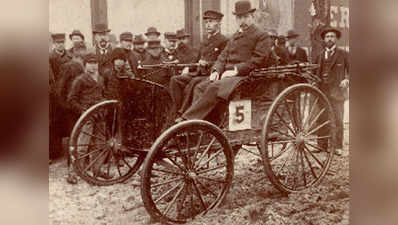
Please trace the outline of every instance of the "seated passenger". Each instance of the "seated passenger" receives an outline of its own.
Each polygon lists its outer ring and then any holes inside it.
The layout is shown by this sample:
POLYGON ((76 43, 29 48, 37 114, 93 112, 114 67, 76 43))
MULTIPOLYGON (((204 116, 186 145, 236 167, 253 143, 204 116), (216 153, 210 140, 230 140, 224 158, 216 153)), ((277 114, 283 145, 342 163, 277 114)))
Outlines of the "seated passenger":
POLYGON ((233 35, 220 55, 211 70, 210 77, 196 86, 195 90, 199 96, 197 101, 192 104, 181 117, 176 120, 176 123, 186 119, 206 119, 209 114, 214 110, 221 100, 228 101, 230 95, 237 84, 249 74, 252 70, 263 66, 266 59, 270 54, 272 43, 271 39, 254 24, 254 12, 256 9, 251 7, 250 1, 239 1, 235 3, 235 13, 236 19, 240 27, 238 31, 233 35))
POLYGON ((205 22, 207 35, 205 40, 201 43, 200 48, 199 62, 200 66, 199 70, 193 73, 187 73, 172 77, 170 81, 170 93, 173 100, 174 110, 181 115, 191 104, 194 87, 201 81, 206 79, 210 74, 210 70, 219 55, 226 46, 228 39, 220 33, 220 26, 223 14, 219 12, 209 10, 204 13, 203 18, 205 22))

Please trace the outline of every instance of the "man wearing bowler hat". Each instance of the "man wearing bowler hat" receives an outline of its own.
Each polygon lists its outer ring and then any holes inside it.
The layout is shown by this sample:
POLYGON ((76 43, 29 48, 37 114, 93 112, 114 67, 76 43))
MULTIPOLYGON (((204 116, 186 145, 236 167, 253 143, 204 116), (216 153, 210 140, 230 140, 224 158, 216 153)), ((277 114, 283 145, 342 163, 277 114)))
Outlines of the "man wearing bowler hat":
POLYGON ((135 75, 139 74, 137 69, 139 61, 137 57, 133 52, 132 48, 133 38, 133 34, 130 32, 124 32, 120 34, 120 40, 121 48, 125 51, 130 72, 131 72, 135 75))
MULTIPOLYGON (((161 43, 160 39, 150 39, 147 41, 147 45, 146 52, 147 50, 147 55, 143 61, 142 60, 142 65, 154 65, 163 63, 164 59, 164 49, 161 45, 161 43)), ((140 76, 145 74, 147 76, 144 78, 155 82, 160 84, 167 85, 169 82, 170 77, 169 76, 169 71, 165 69, 154 68, 152 69, 148 69, 142 70, 139 74, 140 76)))
POLYGON ((136 57, 138 59, 138 63, 141 63, 145 58, 147 53, 145 47, 146 40, 145 39, 142 34, 140 34, 134 36, 133 45, 133 53, 136 57))
POLYGON ((172 32, 166 32, 164 33, 165 41, 165 47, 163 52, 162 53, 163 61, 166 62, 178 62, 176 49, 177 47, 177 37, 176 33, 172 32))
MULTIPOLYGON (((349 83, 349 68, 348 55, 346 51, 338 48, 336 44, 338 39, 341 37, 341 33, 337 28, 327 27, 321 32, 321 38, 323 39, 325 46, 324 50, 316 58, 316 63, 320 65, 316 72, 316 73, 321 79, 320 88, 328 97, 335 111, 337 126, 336 153, 337 154, 341 154, 341 150, 343 146, 343 125, 344 105, 344 101, 346 97, 345 92, 347 90, 349 83)), ((322 148, 326 150, 328 143, 322 140, 318 142, 322 148)), ((323 136, 323 132, 327 132, 326 128, 320 130, 318 135, 323 136)), ((327 118, 321 118, 321 120, 327 120, 327 118)))
POLYGON ((294 30, 290 30, 287 32, 287 36, 286 36, 288 44, 288 50, 289 54, 290 62, 308 62, 307 54, 305 50, 303 48, 299 47, 297 43, 297 38, 300 36, 294 30))
POLYGON ((199 98, 185 112, 181 117, 176 120, 177 122, 187 119, 208 119, 217 123, 219 118, 216 117, 212 119, 208 117, 217 106, 220 106, 220 103, 226 103, 229 99, 230 95, 238 83, 247 76, 254 69, 262 67, 265 61, 270 54, 272 43, 271 39, 255 25, 254 14, 256 9, 251 7, 250 1, 245 0, 235 2, 235 12, 233 12, 236 18, 239 28, 233 35, 211 69, 211 73, 208 79, 202 82, 196 86, 195 91, 199 98))
POLYGON ((84 42, 85 41, 85 37, 81 32, 81 31, 76 29, 74 30, 73 30, 71 34, 70 33, 69 37, 72 43, 72 47, 68 50, 72 55, 73 53, 74 47, 73 49, 74 43, 84 42))
POLYGON ((289 55, 287 49, 283 47, 281 47, 277 45, 278 39, 279 38, 275 30, 273 29, 268 31, 268 34, 272 41, 273 46, 271 48, 271 53, 270 57, 266 63, 267 66, 284 65, 288 64, 289 60, 289 55))
MULTIPOLYGON (((191 46, 190 45, 190 34, 186 33, 184 29, 181 29, 176 32, 177 36, 177 46, 176 51, 179 62, 185 64, 194 63, 198 61, 199 53, 196 49, 191 46)), ((192 69, 192 71, 196 68, 192 68, 186 67, 184 68, 179 68, 178 73, 179 74, 188 74, 192 69)))
POLYGON ((54 33, 56 34, 52 34, 52 36, 54 48, 50 55, 49 59, 49 63, 53 72, 55 82, 56 82, 60 79, 61 66, 72 59, 72 55, 65 49, 65 33, 54 33))
MULTIPOLYGON (((161 33, 156 29, 158 28, 153 27, 149 27, 146 32, 145 35, 148 41, 150 40, 154 40, 156 43, 156 41, 161 39, 160 38, 161 33)), ((163 47, 160 43, 160 46, 163 50, 163 47)))
POLYGON ((207 34, 205 40, 200 44, 199 59, 200 68, 195 72, 178 76, 172 77, 170 83, 170 90, 171 96, 174 102, 175 111, 180 115, 191 105, 194 87, 200 82, 206 79, 210 74, 210 70, 219 55, 225 47, 228 41, 228 40, 225 36, 221 34, 220 29, 221 21, 224 15, 218 11, 209 10, 204 12, 203 17, 205 24, 207 34))
POLYGON ((103 74, 106 69, 110 70, 112 69, 112 65, 111 60, 112 49, 111 45, 109 41, 109 32, 111 31, 106 24, 96 24, 94 27, 93 32, 95 39, 95 43, 96 53, 99 59, 99 74, 103 74))

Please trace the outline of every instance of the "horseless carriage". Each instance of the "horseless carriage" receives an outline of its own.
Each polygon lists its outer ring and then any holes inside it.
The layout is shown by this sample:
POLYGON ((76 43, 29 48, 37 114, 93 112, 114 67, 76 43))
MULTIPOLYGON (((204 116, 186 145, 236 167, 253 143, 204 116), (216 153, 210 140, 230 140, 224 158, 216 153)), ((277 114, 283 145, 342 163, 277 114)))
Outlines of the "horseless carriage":
POLYGON ((314 84, 319 80, 310 72, 318 66, 314 64, 296 64, 284 66, 276 66, 254 71, 239 83, 228 100, 218 110, 218 118, 211 122, 204 120, 189 120, 174 124, 174 116, 169 113, 172 107, 171 99, 165 87, 156 83, 142 79, 122 79, 119 99, 104 101, 93 106, 82 115, 74 127, 70 140, 70 149, 74 158, 74 166, 77 172, 84 180, 97 185, 108 185, 124 181, 130 177, 143 165, 141 173, 141 195, 145 208, 153 219, 168 223, 183 223, 216 207, 223 201, 231 185, 234 172, 234 156, 243 145, 256 145, 259 152, 250 152, 260 157, 265 172, 271 183, 283 193, 298 192, 320 183, 328 171, 333 157, 336 129, 334 112, 328 99, 314 84), (110 176, 106 179, 96 175, 99 169, 110 176), (142 104, 149 101, 153 104, 142 104))

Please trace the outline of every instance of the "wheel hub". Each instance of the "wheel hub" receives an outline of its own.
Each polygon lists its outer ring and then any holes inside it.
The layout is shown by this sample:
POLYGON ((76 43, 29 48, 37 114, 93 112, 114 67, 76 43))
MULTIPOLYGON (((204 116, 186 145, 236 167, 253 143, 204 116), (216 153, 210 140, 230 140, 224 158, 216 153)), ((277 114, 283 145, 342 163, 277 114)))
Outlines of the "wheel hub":
POLYGON ((301 132, 297 134, 296 139, 295 141, 297 146, 302 146, 304 143, 305 139, 303 133, 302 134, 301 132))

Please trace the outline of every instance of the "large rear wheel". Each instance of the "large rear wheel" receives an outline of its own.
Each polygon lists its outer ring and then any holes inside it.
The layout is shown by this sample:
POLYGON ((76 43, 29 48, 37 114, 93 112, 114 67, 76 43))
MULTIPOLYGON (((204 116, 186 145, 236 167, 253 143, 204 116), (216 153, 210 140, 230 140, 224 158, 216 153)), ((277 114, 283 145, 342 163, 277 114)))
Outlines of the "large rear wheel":
POLYGON ((300 191, 312 186, 319 184, 326 174, 330 166, 335 149, 336 132, 335 115, 330 103, 327 98, 319 89, 308 84, 297 84, 289 87, 280 93, 271 106, 266 118, 262 132, 261 149, 262 156, 266 173, 274 186, 281 191, 287 193, 300 191))

